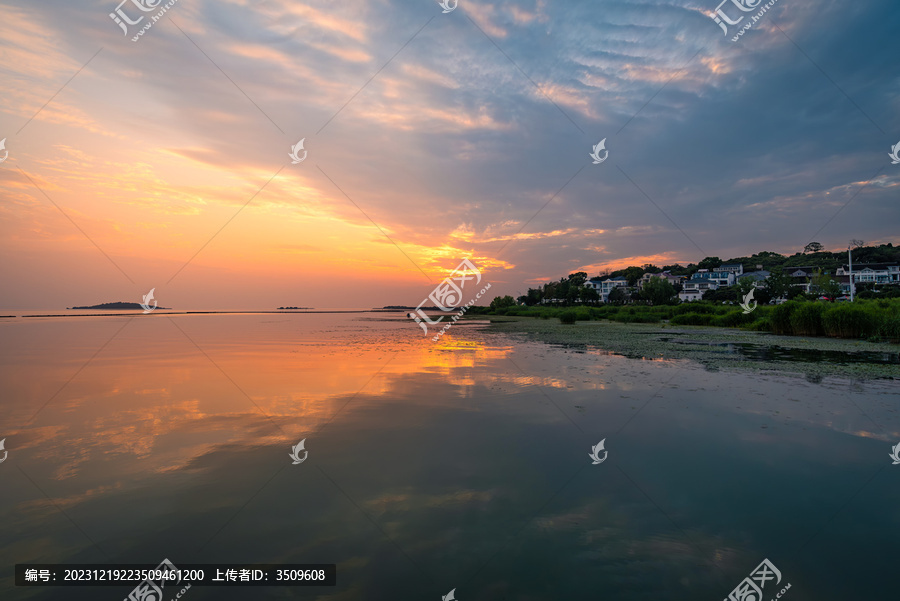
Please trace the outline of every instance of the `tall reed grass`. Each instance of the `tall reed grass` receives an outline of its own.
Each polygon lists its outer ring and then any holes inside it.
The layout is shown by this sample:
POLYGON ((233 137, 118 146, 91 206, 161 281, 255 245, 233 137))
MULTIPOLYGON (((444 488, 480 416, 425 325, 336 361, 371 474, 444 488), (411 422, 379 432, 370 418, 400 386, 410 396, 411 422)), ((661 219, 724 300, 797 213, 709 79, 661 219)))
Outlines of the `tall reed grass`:
POLYGON ((657 323, 666 320, 675 325, 734 327, 757 331, 769 331, 779 335, 822 336, 856 339, 865 338, 900 342, 900 299, 859 299, 853 303, 832 303, 820 301, 794 300, 775 306, 759 306, 751 313, 747 314, 733 305, 721 305, 709 302, 694 302, 671 306, 627 305, 613 305, 565 307, 532 307, 516 306, 494 311, 484 307, 473 307, 468 313, 539 317, 545 319, 557 316, 564 323, 605 319, 625 323, 657 323))

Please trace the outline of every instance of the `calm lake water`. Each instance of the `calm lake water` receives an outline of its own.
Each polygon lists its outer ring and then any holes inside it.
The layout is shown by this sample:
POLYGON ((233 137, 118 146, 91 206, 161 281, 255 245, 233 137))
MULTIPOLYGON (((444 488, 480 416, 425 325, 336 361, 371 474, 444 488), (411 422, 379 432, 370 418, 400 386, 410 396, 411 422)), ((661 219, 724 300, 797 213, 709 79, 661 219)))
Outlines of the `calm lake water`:
POLYGON ((336 587, 190 588, 185 601, 296 599, 437 601, 453 588, 458 601, 603 599, 645 601, 722 600, 767 557, 782 574, 762 590, 767 601, 790 582, 785 601, 895 599, 900 571, 900 465, 891 465, 890 448, 900 441, 900 382, 856 381, 707 371, 692 362, 640 360, 514 340, 469 323, 458 323, 437 344, 399 314, 222 315, 0 319, 0 434, 10 455, 0 466, 0 599, 120 601, 133 587, 28 589, 12 585, 14 563, 223 563, 336 563, 336 587), (308 460, 293 466, 288 453, 303 438, 308 460), (588 454, 603 439, 607 460, 594 466, 588 454))

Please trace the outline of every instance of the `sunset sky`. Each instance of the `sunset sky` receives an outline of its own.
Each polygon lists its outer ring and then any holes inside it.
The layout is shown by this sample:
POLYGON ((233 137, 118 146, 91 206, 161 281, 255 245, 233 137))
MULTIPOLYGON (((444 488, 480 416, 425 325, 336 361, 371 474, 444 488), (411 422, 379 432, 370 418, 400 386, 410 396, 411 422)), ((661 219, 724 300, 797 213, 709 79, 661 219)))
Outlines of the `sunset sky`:
MULTIPOLYGON (((516 0, 491 2, 463 0, 447 15, 435 1, 180 0, 135 43, 130 39, 150 17, 124 33, 109 16, 118 1, 4 1, 0 35, 0 133, 9 154, 0 171, 0 310, 50 309, 120 300, 136 302, 153 287, 160 305, 182 309, 270 309, 282 305, 345 308, 417 303, 466 256, 481 268, 493 294, 523 294, 528 287, 573 271, 697 261, 708 255, 727 258, 767 250, 792 254, 814 239, 832 250, 845 249, 850 239, 899 244, 898 166, 887 155, 900 139, 900 13, 896 1, 780 0, 736 43, 709 18, 718 0, 516 0), (604 137, 610 158, 594 166, 588 153, 604 137), (304 137, 307 160, 293 165, 287 153, 304 137)), ((121 8, 134 19, 143 14, 130 0, 121 8)))

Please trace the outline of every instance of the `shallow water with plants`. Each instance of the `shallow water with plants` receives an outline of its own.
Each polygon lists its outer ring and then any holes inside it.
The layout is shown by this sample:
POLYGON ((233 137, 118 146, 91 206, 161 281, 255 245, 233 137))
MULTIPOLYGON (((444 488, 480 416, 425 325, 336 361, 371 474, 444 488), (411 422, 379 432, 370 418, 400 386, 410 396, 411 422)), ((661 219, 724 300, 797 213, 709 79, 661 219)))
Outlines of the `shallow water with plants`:
MULTIPOLYGON (((453 588, 458 600, 600 597, 635 601, 725 598, 765 557, 778 567, 794 601, 890 598, 895 589, 893 549, 900 534, 900 479, 887 454, 900 437, 896 381, 825 376, 816 382, 789 374, 717 370, 691 359, 660 356, 626 357, 599 346, 549 344, 478 321, 458 321, 437 345, 403 317, 287 314, 20 320, 0 322, 5 341, 0 379, 5 399, 0 425, 10 454, 2 469, 0 549, 9 565, 31 561, 121 563, 336 563, 337 587, 232 589, 193 587, 183 599, 212 600, 315 598, 341 600, 440 598, 453 588), (291 465, 290 448, 303 438, 310 456, 302 465, 291 465), (601 440, 607 453, 599 464, 589 456, 601 440)), ((0 580, 2 599, 124 599, 131 587, 32 590, 13 587, 9 571, 0 580)), ((619 328, 623 338, 650 340, 649 326, 581 322, 568 331, 619 328)))

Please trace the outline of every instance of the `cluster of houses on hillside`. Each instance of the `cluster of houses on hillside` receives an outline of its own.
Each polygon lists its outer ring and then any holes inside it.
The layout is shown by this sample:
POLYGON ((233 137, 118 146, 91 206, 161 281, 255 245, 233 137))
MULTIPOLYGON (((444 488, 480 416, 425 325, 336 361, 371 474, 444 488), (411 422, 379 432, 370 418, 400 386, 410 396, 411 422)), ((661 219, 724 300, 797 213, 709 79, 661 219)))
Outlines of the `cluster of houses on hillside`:
MULTIPOLYGON (((893 263, 870 263, 868 264, 857 264, 852 267, 853 284, 868 283, 889 285, 892 284, 900 284, 900 265, 893 263)), ((804 292, 810 292, 810 279, 816 275, 817 267, 791 267, 784 268, 784 272, 793 278, 795 286, 804 286, 804 292)), ((831 280, 839 284, 843 293, 849 294, 851 289, 851 271, 848 265, 842 265, 836 269, 835 274, 829 276, 831 280)))
MULTIPOLYGON (((743 264, 737 263, 726 263, 713 270, 700 269, 690 277, 674 275, 667 272, 655 273, 645 273, 637 283, 635 288, 640 289, 654 277, 665 279, 679 290, 678 296, 681 301, 694 301, 701 300, 705 292, 734 285, 739 280, 751 278, 756 288, 763 288, 770 275, 769 271, 763 270, 762 265, 756 265, 754 271, 745 272, 743 264)), ((852 274, 854 283, 900 284, 900 265, 891 262, 853 265, 852 274)), ((585 286, 591 287, 599 293, 602 302, 609 302, 609 292, 616 288, 629 289, 627 279, 623 277, 595 277, 585 282, 585 286)), ((793 286, 802 287, 804 292, 810 292, 812 278, 816 276, 818 268, 812 267, 785 267, 782 272, 791 278, 793 286)), ((842 265, 831 277, 832 281, 838 283, 845 294, 850 294, 850 269, 848 265, 842 265)))

